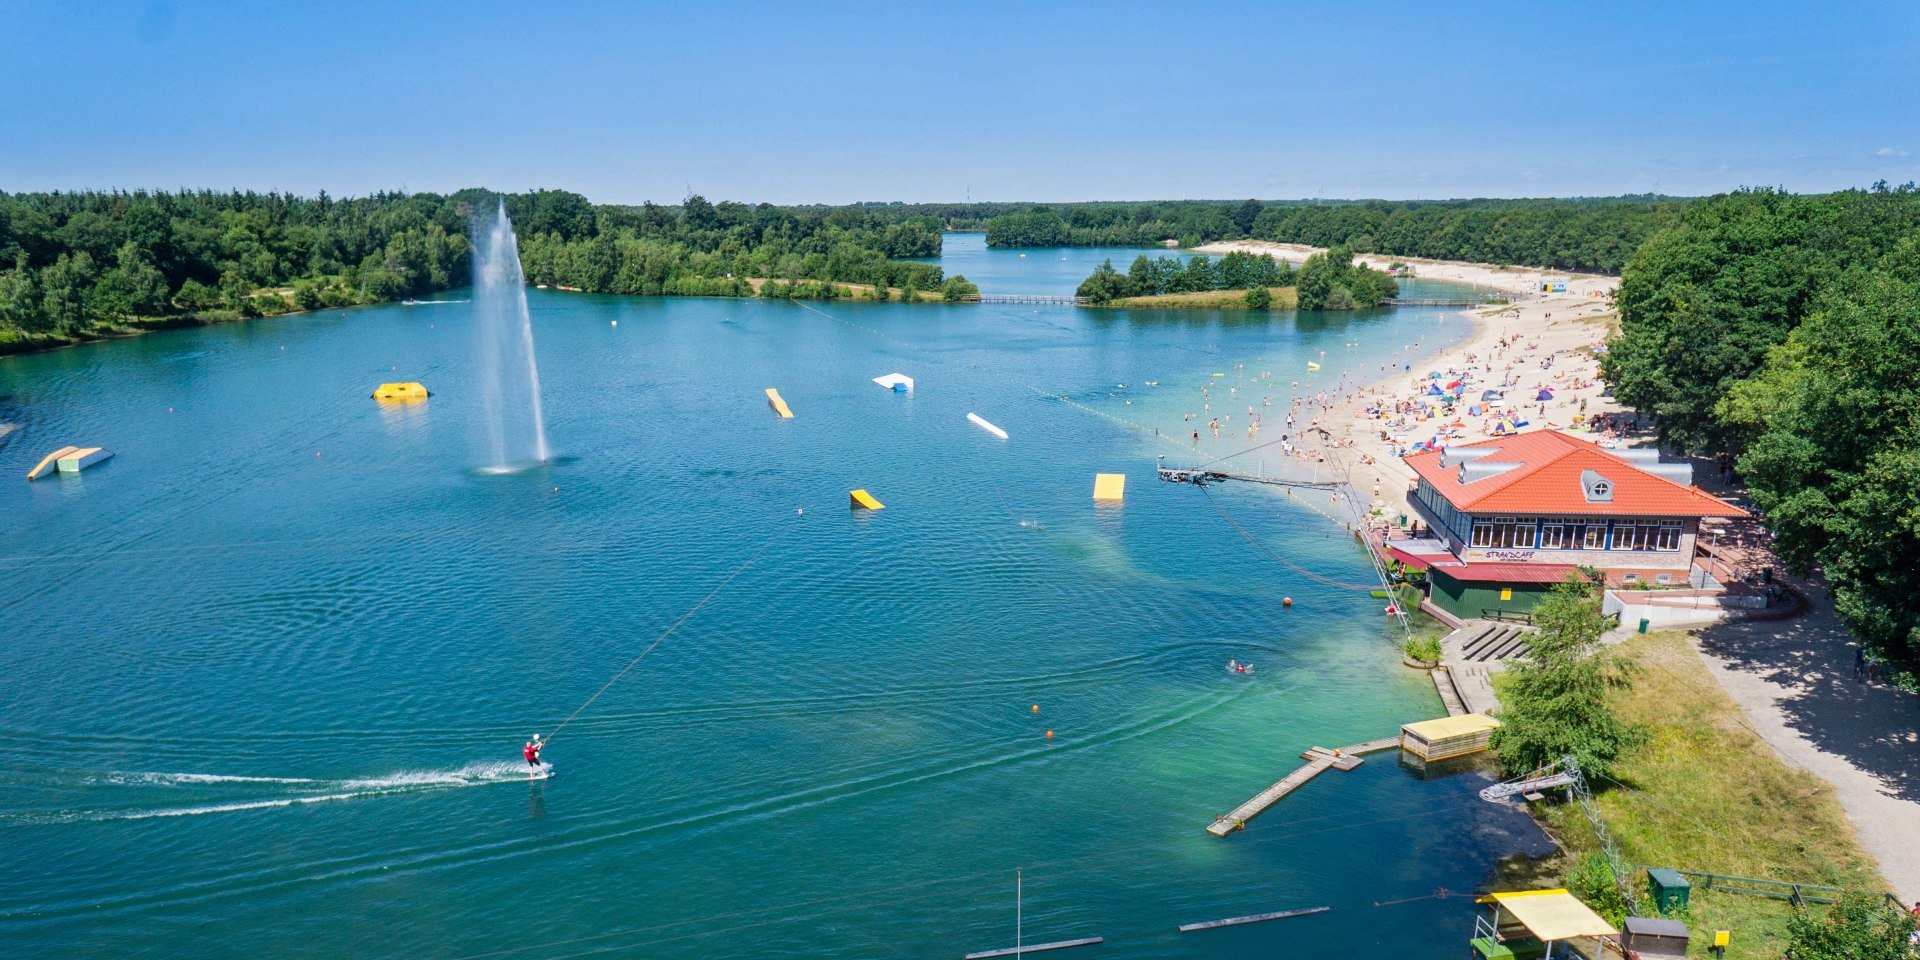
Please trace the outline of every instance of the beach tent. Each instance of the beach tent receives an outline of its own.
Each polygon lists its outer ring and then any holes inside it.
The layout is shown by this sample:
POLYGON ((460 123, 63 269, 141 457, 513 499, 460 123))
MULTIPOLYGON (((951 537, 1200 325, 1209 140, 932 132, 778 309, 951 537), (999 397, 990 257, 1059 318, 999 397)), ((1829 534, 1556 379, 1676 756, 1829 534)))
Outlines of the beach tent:
POLYGON ((1515 430, 1528 426, 1531 422, 1523 416, 1513 415, 1509 417, 1509 421, 1515 430))
POLYGON ((1538 392, 1536 396, 1536 401, 1545 401, 1553 399, 1553 391, 1549 388, 1542 387, 1538 392))
POLYGON ((1484 390, 1480 398, 1484 401, 1498 400, 1503 398, 1503 392, 1499 390, 1490 390, 1484 390))
POLYGON ((1482 415, 1483 408, 1476 404, 1468 406, 1468 416, 1478 417, 1482 415))
POLYGON ((1442 389, 1437 385, 1430 385, 1426 395, 1431 396, 1439 396, 1444 395, 1442 389))

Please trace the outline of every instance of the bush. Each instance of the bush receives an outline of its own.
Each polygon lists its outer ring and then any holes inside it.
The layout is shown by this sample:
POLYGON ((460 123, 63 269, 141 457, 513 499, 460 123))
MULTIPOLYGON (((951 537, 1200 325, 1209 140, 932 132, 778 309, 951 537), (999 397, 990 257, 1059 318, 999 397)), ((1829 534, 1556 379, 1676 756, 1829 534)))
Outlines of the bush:
POLYGON ((1430 637, 1414 637, 1407 640, 1403 647, 1403 652, 1407 658, 1426 663, 1437 663, 1441 658, 1443 653, 1441 644, 1438 638, 1430 637))
POLYGON ((1266 287, 1255 287, 1247 290, 1245 297, 1246 306, 1253 310, 1265 310, 1270 308, 1272 303, 1272 295, 1266 287))
POLYGON ((1620 926, 1627 914, 1626 903, 1604 854, 1589 852, 1577 863, 1566 880, 1566 889, 1616 927, 1620 926))
POLYGON ((1822 915, 1800 914, 1790 919, 1788 956, 1792 960, 1911 960, 1915 955, 1912 943, 1918 918, 1878 898, 1860 894, 1843 894, 1839 900, 1822 915))

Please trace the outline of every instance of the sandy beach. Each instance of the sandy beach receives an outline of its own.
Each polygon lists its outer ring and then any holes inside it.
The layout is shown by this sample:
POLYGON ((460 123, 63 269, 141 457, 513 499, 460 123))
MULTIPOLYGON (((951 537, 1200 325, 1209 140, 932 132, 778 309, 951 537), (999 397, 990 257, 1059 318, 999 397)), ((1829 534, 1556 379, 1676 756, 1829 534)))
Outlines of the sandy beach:
MULTIPOLYGON (((1415 277, 1474 285, 1506 294, 1508 305, 1462 312, 1475 326, 1465 343, 1442 350, 1413 353, 1399 368, 1339 369, 1336 384, 1298 398, 1296 416, 1302 423, 1296 455, 1318 460, 1347 477, 1356 492, 1389 518, 1397 517, 1413 475, 1400 458, 1418 445, 1438 439, 1441 444, 1470 442, 1495 435, 1508 423, 1522 430, 1551 427, 1610 444, 1626 442, 1607 417, 1630 413, 1605 393, 1599 380, 1597 352, 1617 320, 1610 298, 1619 278, 1480 264, 1362 255, 1355 259, 1377 269, 1404 262, 1415 277), (1463 384, 1463 400, 1449 409, 1428 393, 1431 386, 1446 388, 1457 381, 1463 384), (1565 292, 1540 293, 1546 280, 1566 280, 1565 292), (1490 389, 1504 394, 1497 403, 1480 399, 1490 389), (1542 388, 1551 392, 1550 399, 1540 399, 1542 388)), ((1296 263, 1323 249, 1303 245, 1237 240, 1198 247, 1197 252, 1217 255, 1236 251, 1270 255, 1296 263)))

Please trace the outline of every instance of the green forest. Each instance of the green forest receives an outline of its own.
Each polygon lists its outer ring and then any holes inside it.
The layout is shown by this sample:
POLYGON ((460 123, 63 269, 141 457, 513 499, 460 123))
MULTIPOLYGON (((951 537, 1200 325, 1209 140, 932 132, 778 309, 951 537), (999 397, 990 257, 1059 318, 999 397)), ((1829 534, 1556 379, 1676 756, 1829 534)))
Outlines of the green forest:
POLYGON ((1251 239, 1329 247, 1344 246, 1360 253, 1533 266, 1551 269, 1618 274, 1631 254, 1651 235, 1677 222, 1687 200, 1648 195, 1611 198, 1415 201, 1188 201, 1140 203, 1085 203, 1017 206, 986 219, 987 243, 996 247, 1156 245, 1171 240, 1186 248, 1220 240, 1251 239))
MULTIPOLYGON (((352 199, 244 192, 146 192, 0 193, 0 352, 56 345, 138 330, 395 300, 467 283, 471 250, 468 237, 476 210, 490 209, 500 195, 474 188, 449 195, 386 193, 352 199)), ((760 289, 763 295, 833 297, 845 292, 828 281, 944 293, 951 299, 976 291, 962 278, 944 278, 938 266, 899 259, 938 256, 945 215, 964 216, 964 209, 932 211, 895 205, 790 208, 707 201, 695 195, 678 207, 595 205, 577 193, 537 191, 503 197, 522 240, 522 256, 529 279, 593 291, 647 294, 753 295, 746 277, 781 279, 760 289)))
POLYGON ((1822 567, 1842 618, 1868 645, 1899 659, 1920 657, 1920 472, 1920 192, 1911 184, 1892 189, 1883 183, 1869 189, 1805 197, 1772 190, 1746 190, 1698 201, 1688 207, 1678 223, 1647 241, 1627 262, 1617 297, 1622 327, 1603 361, 1603 375, 1620 400, 1655 416, 1663 444, 1685 452, 1731 451, 1785 558, 1801 568, 1822 567))
POLYGON ((1274 257, 1237 252, 1229 253, 1216 261, 1205 255, 1194 255, 1183 263, 1177 258, 1139 255, 1126 273, 1119 273, 1108 259, 1078 287, 1077 294, 1098 305, 1135 297, 1220 290, 1263 290, 1276 287, 1297 287, 1300 310, 1345 310, 1371 307, 1397 294, 1397 283, 1384 273, 1355 262, 1352 250, 1338 246, 1327 252, 1310 256, 1297 271, 1274 257))

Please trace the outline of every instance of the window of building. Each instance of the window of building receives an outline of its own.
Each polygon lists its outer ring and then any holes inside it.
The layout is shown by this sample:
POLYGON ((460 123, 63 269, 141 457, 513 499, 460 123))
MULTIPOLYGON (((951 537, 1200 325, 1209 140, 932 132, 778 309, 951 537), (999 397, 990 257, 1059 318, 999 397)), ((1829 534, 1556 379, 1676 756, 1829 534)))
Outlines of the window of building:
POLYGON ((1476 519, 1473 524, 1471 546, 1495 549, 1520 548, 1532 548, 1536 542, 1537 522, 1536 518, 1495 517, 1476 519))
POLYGON ((1563 549, 1569 545, 1568 532, 1577 530, 1572 521, 1558 518, 1551 518, 1542 521, 1539 544, 1542 549, 1563 549))
POLYGON ((1654 549, 1665 551, 1674 551, 1680 549, 1681 540, 1685 525, 1680 521, 1661 521, 1656 535, 1654 549))
POLYGON ((1582 531, 1581 545, 1583 549, 1594 550, 1601 550, 1606 548, 1606 541, 1607 525, 1605 521, 1588 521, 1582 531))

